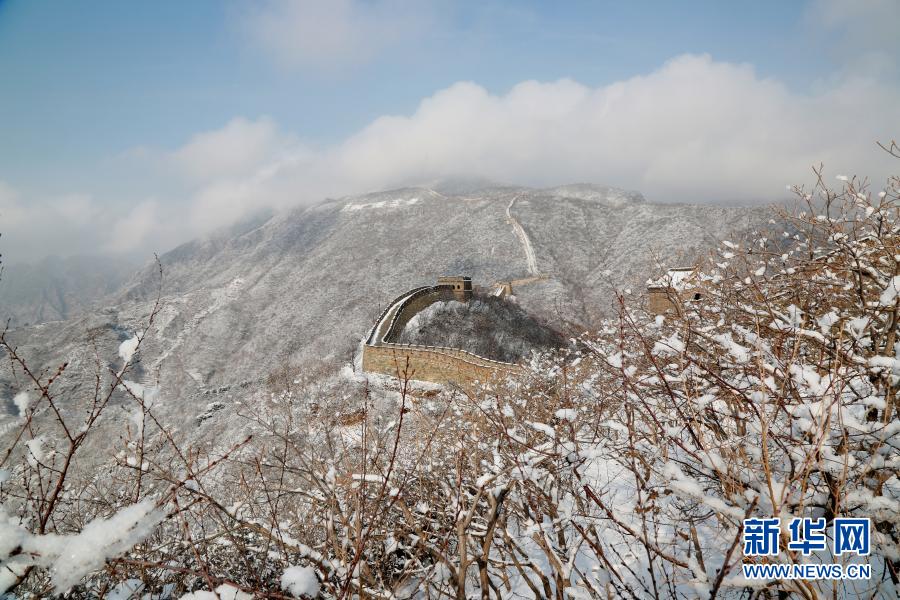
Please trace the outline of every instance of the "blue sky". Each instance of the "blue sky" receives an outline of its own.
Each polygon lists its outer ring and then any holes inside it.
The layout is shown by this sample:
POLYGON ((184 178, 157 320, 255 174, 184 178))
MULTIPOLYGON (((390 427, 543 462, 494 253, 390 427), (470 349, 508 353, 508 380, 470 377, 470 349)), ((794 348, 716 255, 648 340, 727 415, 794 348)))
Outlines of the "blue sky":
POLYGON ((561 12, 558 3, 539 2, 500 4, 470 2, 458 7, 440 7, 441 30, 392 47, 362 64, 340 64, 319 69, 291 69, 267 60, 246 43, 240 20, 243 6, 212 1, 132 3, 91 1, 62 3, 39 0, 2 2, 0 20, 0 96, 4 97, 0 126, 6 134, 0 149, 0 176, 10 181, 47 172, 47 168, 69 170, 138 146, 177 146, 193 133, 218 127, 236 115, 268 115, 305 138, 327 143, 354 132, 379 115, 411 112, 422 98, 457 81, 475 81, 497 94, 526 79, 550 81, 568 77, 589 85, 603 84, 651 70, 677 54, 707 52, 721 60, 753 63, 760 73, 803 84, 828 72, 827 61, 797 38, 805 12, 801 3, 769 2, 754 3, 690 2, 691 11, 676 3, 578 2, 561 12))
POLYGON ((761 202, 783 192, 785 173, 774 174, 771 182, 741 186, 742 180, 759 178, 757 156, 772 144, 804 166, 818 158, 848 169, 867 166, 861 148, 874 148, 874 132, 896 138, 897 113, 884 112, 897 98, 896 50, 889 42, 900 28, 900 13, 894 0, 787 2, 472 2, 385 0, 268 0, 263 2, 163 1, 148 3, 0 0, 0 221, 10 260, 52 252, 144 252, 168 248, 262 207, 282 208, 333 194, 456 175, 476 175, 531 185, 562 183, 569 177, 640 189, 656 200, 761 202), (774 132, 741 147, 748 134, 730 126, 757 106, 774 132), (680 121, 694 103, 696 123, 685 129, 663 127, 662 149, 637 124, 680 121), (860 139, 824 144, 813 130, 826 123, 834 136, 850 134, 854 113, 871 112, 862 119, 860 139), (468 162, 465 144, 431 142, 454 134, 469 134, 480 161, 468 162), (667 148, 687 148, 693 162, 643 159, 667 148), (715 165, 721 178, 703 172, 704 158, 718 153, 728 147, 733 162, 715 165), (49 241, 39 239, 48 219, 60 223, 49 241), (414 143, 430 159, 424 162, 404 153, 414 143), (594 141, 576 140, 582 122, 594 141), (615 148, 625 146, 631 159, 619 161, 615 148), (503 146, 524 131, 516 149, 503 146), (372 149, 377 147, 397 158, 389 160, 372 149), (171 225, 183 213, 187 226, 171 225))

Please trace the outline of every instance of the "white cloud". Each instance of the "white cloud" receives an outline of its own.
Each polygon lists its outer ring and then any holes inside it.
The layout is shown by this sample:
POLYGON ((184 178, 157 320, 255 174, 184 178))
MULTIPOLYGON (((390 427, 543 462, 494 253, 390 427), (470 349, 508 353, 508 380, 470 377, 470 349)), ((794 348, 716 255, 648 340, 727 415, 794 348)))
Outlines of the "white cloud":
POLYGON ((422 35, 432 22, 430 3, 410 0, 268 0, 264 2, 252 4, 243 11, 243 28, 251 41, 282 65, 297 68, 311 68, 344 67, 367 62, 383 49, 402 40, 422 35))
POLYGON ((8 262, 18 262, 41 258, 49 254, 76 252, 89 253, 97 251, 96 243, 102 229, 97 226, 104 216, 92 196, 84 194, 70 194, 62 196, 40 197, 36 198, 15 189, 6 182, 0 181, 0 251, 8 262))
POLYGON ((19 195, 16 190, 4 182, 0 180, 0 220, 7 228, 19 226, 28 217, 26 209, 19 203, 19 195))
POLYGON ((896 48, 897 29, 900 24, 900 4, 894 0, 812 0, 807 10, 809 17, 831 30, 835 30, 864 44, 885 48, 896 48))
POLYGON ((231 177, 245 175, 262 162, 272 159, 281 151, 295 142, 278 132, 276 124, 269 117, 262 117, 254 121, 236 117, 219 130, 200 133, 193 136, 186 145, 172 153, 170 158, 177 168, 192 178, 204 180, 220 177, 231 177))
MULTIPOLYGON (((107 239, 105 246, 105 250, 117 253, 127 253, 144 246, 149 236, 154 235, 161 238, 166 227, 164 217, 160 213, 158 203, 153 200, 146 200, 136 205, 125 215, 118 219, 111 225, 106 233, 107 239)), ((174 219, 177 215, 169 215, 174 219)))
POLYGON ((51 211, 56 214, 69 224, 79 227, 85 226, 95 221, 100 215, 100 211, 92 197, 86 194, 70 194, 48 201, 51 211))
POLYGON ((806 20, 826 38, 829 51, 838 58, 845 70, 880 75, 895 74, 898 67, 897 37, 900 33, 900 3, 896 0, 812 0, 806 10, 806 20))
MULTIPOLYGON (((900 123, 900 86, 889 80, 845 76, 811 93, 797 92, 779 81, 760 77, 750 65, 718 62, 703 54, 677 57, 649 74, 594 88, 571 80, 520 83, 504 94, 493 94, 477 84, 461 81, 424 99, 410 115, 382 116, 331 148, 310 149, 268 119, 234 119, 218 130, 198 134, 166 157, 192 178, 179 194, 162 194, 134 206, 123 216, 120 202, 93 216, 93 243, 112 251, 165 251, 174 243, 205 233, 263 208, 279 208, 312 203, 324 198, 456 176, 476 176, 509 183, 539 186, 585 181, 637 189, 654 201, 761 203, 784 198, 786 184, 811 181, 810 166, 823 162, 830 173, 852 173, 870 176, 876 185, 899 170, 897 162, 876 148, 875 141, 897 137, 896 124, 900 123)), ((18 235, 50 236, 36 224, 63 217, 60 211, 44 214, 53 203, 42 203, 34 214, 6 187, 0 186, 0 219, 4 212, 20 225, 18 235)), ((89 202, 72 214, 87 214, 97 206, 89 202)), ((43 248, 58 248, 62 242, 54 239, 43 248)))
POLYGON ((483 177, 512 183, 547 185, 577 181, 590 181, 639 189, 656 201, 767 202, 781 198, 786 184, 809 180, 811 166, 822 162, 833 169, 871 175, 878 181, 897 167, 874 144, 897 133, 884 129, 900 121, 900 91, 896 86, 867 79, 847 79, 815 94, 797 93, 778 81, 759 77, 750 65, 716 62, 708 56, 685 55, 674 59, 650 74, 594 88, 569 80, 548 83, 522 82, 503 95, 494 95, 475 83, 458 83, 423 100, 411 116, 383 116, 340 144, 317 153, 308 152, 262 165, 250 177, 219 181, 203 189, 192 202, 195 224, 215 216, 233 218, 263 205, 279 207, 313 201, 324 197, 461 175, 483 177))

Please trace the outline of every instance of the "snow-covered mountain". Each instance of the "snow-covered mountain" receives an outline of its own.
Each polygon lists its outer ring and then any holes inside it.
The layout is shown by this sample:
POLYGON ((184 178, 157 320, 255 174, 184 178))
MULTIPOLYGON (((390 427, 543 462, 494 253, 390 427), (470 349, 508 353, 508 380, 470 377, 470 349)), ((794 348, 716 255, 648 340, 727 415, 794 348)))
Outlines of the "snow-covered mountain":
MULTIPOLYGON (((164 272, 161 307, 142 347, 140 369, 131 375, 146 386, 160 384, 159 399, 190 414, 202 412, 212 397, 227 402, 228 396, 259 386, 270 373, 287 366, 298 371, 321 369, 334 371, 351 361, 361 339, 386 304, 404 290, 430 283, 443 274, 471 274, 476 284, 532 279, 525 285, 512 284, 515 297, 524 308, 563 330, 589 327, 610 311, 613 286, 638 286, 665 267, 686 263, 721 239, 759 226, 769 218, 766 209, 649 203, 635 192, 581 184, 542 190, 514 187, 495 187, 451 195, 428 188, 407 188, 333 200, 243 225, 207 239, 190 242, 160 257, 164 272)), ((65 321, 18 328, 11 333, 27 358, 45 365, 70 362, 69 372, 92 359, 88 339, 112 365, 118 345, 144 326, 156 296, 158 276, 155 265, 148 265, 108 301, 110 305, 65 321)), ((8 370, 0 370, 0 398, 10 398, 16 387, 8 370)))

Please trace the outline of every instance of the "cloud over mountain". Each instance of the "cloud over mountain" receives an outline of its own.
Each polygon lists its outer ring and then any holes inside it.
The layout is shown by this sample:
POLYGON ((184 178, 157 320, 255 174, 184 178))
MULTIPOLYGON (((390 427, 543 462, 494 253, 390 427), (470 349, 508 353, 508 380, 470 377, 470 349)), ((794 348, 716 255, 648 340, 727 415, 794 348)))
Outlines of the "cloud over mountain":
POLYGON ((874 144, 894 134, 884 130, 884 123, 900 122, 900 88, 871 79, 845 79, 814 93, 798 93, 782 82, 759 77, 750 65, 719 62, 706 55, 683 55, 644 76, 593 88, 568 79, 549 83, 525 81, 498 96, 473 82, 459 82, 424 99, 410 116, 382 116, 334 147, 313 150, 297 145, 262 163, 247 177, 209 182, 194 198, 196 227, 209 214, 237 215, 264 206, 282 207, 337 195, 456 176, 474 176, 529 185, 550 185, 563 182, 595 181, 639 190, 656 201, 767 202, 783 197, 785 186, 809 178, 811 166, 823 161, 830 170, 870 175, 878 185, 891 171, 892 163, 874 144))
MULTIPOLYGON (((537 187, 585 180, 639 190, 654 201, 763 203, 785 197, 785 185, 810 181, 812 165, 824 162, 829 174, 854 173, 870 176, 877 187, 896 169, 895 161, 879 150, 874 142, 898 136, 896 131, 885 131, 885 124, 900 123, 900 86, 888 79, 844 75, 810 92, 799 92, 783 81, 760 77, 751 65, 717 61, 707 55, 681 55, 645 75, 595 87, 565 79, 552 82, 524 81, 500 95, 473 82, 458 82, 423 99, 411 114, 381 116, 340 142, 325 147, 304 143, 297 133, 281 130, 272 119, 236 117, 218 130, 197 133, 181 147, 157 153, 156 165, 177 191, 156 195, 149 191, 139 205, 104 212, 94 223, 100 246, 110 250, 166 250, 171 244, 227 225, 258 210, 308 204, 329 197, 465 175, 537 187)), ((24 202, 8 189, 2 202, 6 213, 19 216, 23 228, 11 236, 45 238, 44 247, 54 248, 55 230, 71 226, 64 221, 38 227, 21 217, 24 202)))

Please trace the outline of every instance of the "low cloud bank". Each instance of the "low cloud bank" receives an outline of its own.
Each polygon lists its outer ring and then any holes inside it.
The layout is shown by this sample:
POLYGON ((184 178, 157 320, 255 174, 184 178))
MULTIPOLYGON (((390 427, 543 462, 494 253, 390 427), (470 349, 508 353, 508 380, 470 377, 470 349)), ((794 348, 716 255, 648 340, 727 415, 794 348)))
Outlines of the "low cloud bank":
POLYGON ((317 148, 304 144, 294 132, 283 131, 270 118, 236 118, 218 130, 196 134, 182 146, 151 158, 184 193, 156 198, 149 189, 146 200, 100 212, 89 196, 72 197, 78 206, 63 200, 29 204, 7 187, 0 186, 0 213, 17 224, 3 229, 11 245, 49 251, 78 251, 53 243, 58 238, 72 244, 73 235, 57 235, 57 229, 90 231, 95 244, 111 252, 165 250, 174 243, 211 231, 264 208, 279 209, 316 202, 322 198, 458 176, 480 177, 503 182, 538 186, 587 181, 641 190, 651 201, 758 203, 783 199, 786 185, 810 180, 812 165, 824 162, 829 173, 868 174, 878 187, 889 174, 900 171, 895 161, 877 149, 875 142, 899 135, 884 128, 900 122, 900 86, 874 77, 840 77, 810 93, 799 93, 780 81, 760 77, 750 65, 719 62, 706 55, 682 55, 645 75, 594 88, 569 80, 521 83, 499 96, 472 82, 459 82, 422 100, 413 114, 381 117, 333 147, 317 148))
MULTIPOLYGON (((886 124, 900 122, 900 89, 869 79, 846 79, 813 94, 799 94, 778 81, 758 77, 751 66, 712 61, 709 56, 684 55, 649 74, 595 89, 567 79, 549 83, 523 81, 504 95, 493 95, 477 84, 461 81, 423 100, 411 116, 383 116, 333 148, 314 150, 299 144, 275 150, 284 135, 272 132, 272 153, 247 177, 212 180, 194 195, 190 213, 195 228, 214 227, 261 206, 282 207, 315 201, 325 197, 457 176, 481 177, 499 181, 538 186, 580 181, 588 181, 638 189, 654 201, 760 203, 784 198, 786 185, 810 178, 810 166, 823 162, 835 172, 867 174, 879 183, 897 166, 874 145, 896 133, 884 130, 886 124)), ((262 118, 250 124, 268 130, 272 123, 262 118)), ((215 135, 221 135, 234 128, 231 123, 215 135)), ((243 137, 236 132, 234 146, 243 137)))

